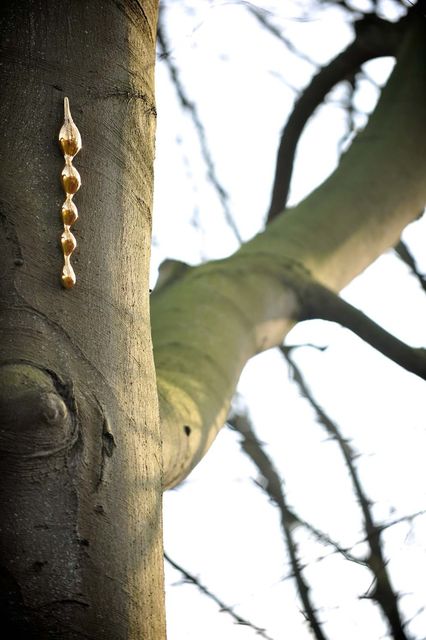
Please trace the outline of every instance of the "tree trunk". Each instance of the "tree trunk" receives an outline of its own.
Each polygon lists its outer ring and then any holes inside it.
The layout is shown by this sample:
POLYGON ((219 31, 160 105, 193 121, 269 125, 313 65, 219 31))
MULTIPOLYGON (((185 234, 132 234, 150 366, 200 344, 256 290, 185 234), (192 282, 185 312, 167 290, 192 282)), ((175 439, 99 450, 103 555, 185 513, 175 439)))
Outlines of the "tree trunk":
POLYGON ((11 637, 46 638, 158 639, 164 637, 161 529, 161 445, 149 321, 148 273, 151 224, 153 144, 155 121, 153 86, 157 1, 128 1, 26 0, 2 3, 0 27, 2 53, 1 150, 0 328, 1 338, 0 397, 0 451, 2 468, 0 494, 1 551, 0 570, 2 623, 12 625, 11 637), (65 161, 58 145, 65 96, 69 97, 72 115, 82 135, 83 149, 72 161, 82 176, 82 186, 74 198, 80 216, 73 228, 79 246, 71 258, 78 281, 70 291, 61 287, 62 252, 59 240, 63 229, 60 213, 64 196, 59 179, 65 161))

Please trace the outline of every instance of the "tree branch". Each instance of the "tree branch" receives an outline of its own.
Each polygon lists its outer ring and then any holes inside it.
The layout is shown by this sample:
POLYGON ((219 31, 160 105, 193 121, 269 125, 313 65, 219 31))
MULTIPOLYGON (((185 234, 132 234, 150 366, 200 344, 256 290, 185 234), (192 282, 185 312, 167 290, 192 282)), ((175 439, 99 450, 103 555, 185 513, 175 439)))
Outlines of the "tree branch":
POLYGON ((259 23, 275 37, 283 43, 290 52, 313 66, 313 67, 318 68, 318 64, 308 56, 301 51, 287 38, 284 35, 273 23, 270 19, 267 11, 253 4, 249 3, 245 5, 248 11, 256 18, 259 23))
POLYGON ((169 564, 175 569, 181 573, 185 580, 185 581, 198 587, 201 592, 216 603, 220 607, 220 611, 228 614, 233 617, 237 624, 247 626, 251 628, 260 636, 268 640, 273 640, 270 636, 266 634, 265 630, 255 625, 247 619, 242 617, 234 612, 233 608, 227 605, 209 590, 208 588, 203 585, 197 577, 190 573, 180 565, 171 559, 167 553, 164 553, 164 557, 169 564))
POLYGON ((242 435, 241 447, 254 463, 267 481, 267 485, 264 489, 277 505, 280 511, 282 528, 298 593, 304 608, 303 612, 316 640, 326 640, 321 624, 317 617, 317 613, 310 596, 310 587, 305 580, 296 543, 293 536, 292 530, 297 521, 293 513, 289 510, 281 481, 270 459, 262 448, 254 432, 247 416, 238 415, 230 420, 229 424, 242 435))
POLYGON ((308 285, 302 295, 302 309, 300 320, 319 319, 336 322, 349 329, 377 350, 405 369, 426 380, 426 349, 413 347, 408 345, 389 333, 358 309, 347 302, 329 289, 316 282, 308 285))
POLYGON ((280 511, 282 521, 286 522, 291 531, 297 526, 302 526, 306 529, 320 542, 333 548, 335 552, 339 553, 349 561, 358 564, 365 565, 365 561, 355 556, 351 553, 349 548, 344 548, 329 536, 301 517, 288 507, 283 490, 281 478, 272 461, 265 452, 261 444, 251 428, 246 415, 236 414, 229 419, 227 424, 230 428, 239 432, 244 438, 242 445, 243 450, 252 461, 264 479, 264 483, 260 481, 256 483, 268 496, 272 502, 276 504, 280 511))
POLYGON ((263 232, 242 246, 233 256, 191 269, 161 293, 151 296, 152 335, 157 376, 163 442, 164 486, 168 488, 179 483, 202 458, 225 421, 241 371, 250 357, 281 343, 288 332, 300 318, 299 305, 310 301, 303 295, 310 278, 334 291, 340 290, 384 252, 395 245, 402 231, 425 203, 426 143, 424 109, 426 93, 424 56, 426 52, 425 21, 419 20, 409 30, 394 70, 366 127, 343 157, 337 170, 318 188, 293 210, 275 219, 263 232), (294 283, 303 273, 306 277, 299 285, 294 283))
POLYGON ((342 435, 337 425, 325 412, 316 401, 307 385, 299 368, 291 357, 291 348, 281 346, 280 350, 291 369, 294 379, 298 386, 302 395, 309 403, 315 412, 319 423, 323 426, 328 434, 336 441, 349 473, 354 491, 359 503, 363 516, 367 543, 369 547, 369 553, 365 561, 375 578, 374 588, 370 597, 376 601, 382 610, 388 622, 393 640, 407 640, 398 607, 398 596, 393 590, 387 568, 387 563, 384 557, 381 539, 382 527, 375 523, 370 506, 370 502, 363 489, 354 460, 355 456, 348 442, 342 435))
POLYGON ((229 207, 229 195, 219 179, 217 175, 216 170, 207 141, 207 136, 196 105, 188 96, 181 81, 178 69, 171 59, 168 49, 167 42, 163 27, 162 15, 163 9, 160 9, 157 33, 157 38, 160 51, 160 59, 164 61, 169 71, 171 79, 182 107, 184 109, 189 112, 198 136, 202 156, 207 168, 207 175, 215 190, 221 203, 226 221, 239 243, 242 244, 242 239, 229 207))
POLYGON ((407 245, 401 240, 395 246, 395 251, 400 258, 409 268, 414 276, 415 276, 424 292, 426 292, 426 276, 423 274, 421 274, 417 267, 416 262, 407 245))
POLYGON ((297 101, 285 127, 279 145, 271 201, 267 217, 267 223, 272 220, 285 209, 287 203, 297 144, 308 120, 332 88, 338 83, 352 76, 360 67, 364 63, 376 57, 395 55, 402 38, 403 32, 404 19, 397 23, 391 23, 371 14, 355 22, 355 40, 342 52, 329 63, 319 71, 297 101))

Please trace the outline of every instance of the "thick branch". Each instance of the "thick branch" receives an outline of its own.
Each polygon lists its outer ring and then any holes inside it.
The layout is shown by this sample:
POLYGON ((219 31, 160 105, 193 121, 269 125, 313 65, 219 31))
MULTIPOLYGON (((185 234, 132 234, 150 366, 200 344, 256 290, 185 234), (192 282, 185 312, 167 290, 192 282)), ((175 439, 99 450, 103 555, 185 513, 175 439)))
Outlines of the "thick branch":
POLYGON ((373 347, 402 367, 426 380, 426 349, 411 347, 386 331, 357 308, 344 300, 335 293, 319 284, 314 283, 305 290, 301 319, 319 319, 336 322, 349 329, 373 347))
POLYGON ((342 52, 329 63, 319 71, 297 101, 285 127, 279 145, 271 201, 266 221, 269 222, 285 209, 287 202, 294 163, 296 148, 305 125, 316 109, 323 101, 325 97, 336 84, 351 77, 360 67, 363 63, 378 57, 395 55, 402 36, 402 22, 395 24, 381 19, 376 16, 370 15, 355 23, 355 40, 342 52))
MULTIPOLYGON (((343 157, 337 170, 313 193, 285 216, 279 216, 261 233, 228 259, 212 262, 189 270, 171 286, 160 290, 151 296, 151 315, 163 437, 163 449, 165 486, 172 486, 184 478, 203 456, 224 423, 240 374, 248 359, 257 353, 281 343, 300 315, 300 296, 307 282, 315 281, 334 291, 340 290, 384 252, 396 244, 404 228, 424 205, 426 198, 426 120, 423 113, 426 100, 426 22, 417 20, 409 31, 402 47, 397 65, 366 128, 343 157)), ((405 358, 410 360, 412 354, 410 349, 405 358)))

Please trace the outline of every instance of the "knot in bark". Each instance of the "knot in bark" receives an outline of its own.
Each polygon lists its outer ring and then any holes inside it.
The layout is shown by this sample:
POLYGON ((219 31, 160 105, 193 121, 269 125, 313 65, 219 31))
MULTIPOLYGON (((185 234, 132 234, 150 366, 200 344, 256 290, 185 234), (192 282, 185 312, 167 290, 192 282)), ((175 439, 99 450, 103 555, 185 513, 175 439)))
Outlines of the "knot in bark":
POLYGON ((44 457, 55 453, 69 446, 73 438, 73 417, 70 411, 54 377, 48 372, 31 365, 17 363, 4 365, 0 369, 0 453, 4 456, 31 458, 44 457))

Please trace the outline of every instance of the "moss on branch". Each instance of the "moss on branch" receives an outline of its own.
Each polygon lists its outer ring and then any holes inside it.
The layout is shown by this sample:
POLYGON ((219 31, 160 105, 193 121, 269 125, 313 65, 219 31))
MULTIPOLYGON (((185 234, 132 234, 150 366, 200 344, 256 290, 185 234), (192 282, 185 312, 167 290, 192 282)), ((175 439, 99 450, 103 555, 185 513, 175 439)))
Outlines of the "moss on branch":
POLYGON ((278 217, 260 234, 244 245, 230 258, 191 269, 170 287, 152 297, 152 319, 154 350, 158 380, 164 452, 165 486, 170 487, 181 481, 204 455, 224 421, 241 372, 248 358, 280 343, 301 316, 307 293, 313 281, 333 292, 339 291, 384 252, 396 244, 404 227, 415 218, 426 200, 426 120, 423 115, 426 99, 426 22, 416 20, 407 34, 397 64, 368 125, 345 155, 336 171, 317 189, 295 208, 278 217), (184 426, 190 426, 189 436, 184 426))

